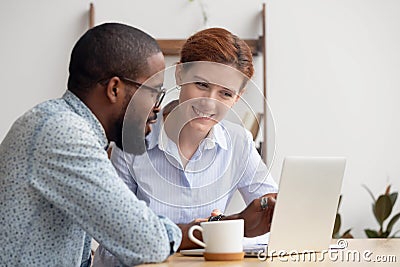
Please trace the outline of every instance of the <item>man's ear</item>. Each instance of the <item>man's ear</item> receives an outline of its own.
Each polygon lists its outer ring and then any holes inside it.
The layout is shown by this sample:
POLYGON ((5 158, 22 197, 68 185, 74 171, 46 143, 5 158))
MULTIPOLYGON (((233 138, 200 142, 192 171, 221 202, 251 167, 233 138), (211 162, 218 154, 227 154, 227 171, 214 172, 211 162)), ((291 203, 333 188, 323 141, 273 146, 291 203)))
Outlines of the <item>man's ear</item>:
POLYGON ((117 102, 120 95, 122 93, 123 87, 121 80, 117 77, 112 77, 114 78, 111 78, 107 85, 106 90, 106 95, 108 99, 111 103, 115 103, 117 102))

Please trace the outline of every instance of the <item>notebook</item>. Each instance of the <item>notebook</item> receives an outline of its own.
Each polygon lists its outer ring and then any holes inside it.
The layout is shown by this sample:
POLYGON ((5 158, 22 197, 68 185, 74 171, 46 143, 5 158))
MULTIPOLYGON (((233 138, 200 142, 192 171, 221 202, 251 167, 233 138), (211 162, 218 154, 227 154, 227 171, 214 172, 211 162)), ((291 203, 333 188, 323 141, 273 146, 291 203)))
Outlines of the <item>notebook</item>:
MULTIPOLYGON (((331 241, 333 229, 341 188, 346 162, 345 158, 333 157, 286 157, 283 162, 281 175, 279 185, 279 190, 272 221, 270 235, 267 234, 260 237, 249 239, 244 238, 244 248, 245 256, 256 256, 262 251, 266 250, 266 255, 271 256, 280 256, 286 253, 301 253, 309 251, 321 252, 329 249, 331 241)), ((194 250, 181 250, 181 255, 202 255, 203 249, 196 249, 194 250)))

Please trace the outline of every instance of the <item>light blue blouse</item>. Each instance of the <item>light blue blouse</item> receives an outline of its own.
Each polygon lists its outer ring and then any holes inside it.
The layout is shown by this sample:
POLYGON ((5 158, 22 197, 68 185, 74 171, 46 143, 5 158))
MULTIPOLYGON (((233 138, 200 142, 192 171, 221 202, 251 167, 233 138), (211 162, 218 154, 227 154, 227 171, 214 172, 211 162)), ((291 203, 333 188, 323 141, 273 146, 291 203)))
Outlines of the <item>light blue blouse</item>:
POLYGON ((213 127, 207 138, 202 141, 198 149, 184 168, 183 168, 176 144, 166 136, 163 126, 163 118, 160 118, 154 126, 153 130, 147 138, 148 146, 147 153, 137 156, 125 153, 115 146, 111 158, 112 162, 116 168, 119 175, 140 200, 144 200, 150 208, 158 214, 169 218, 176 223, 188 223, 197 218, 207 218, 213 209, 217 208, 224 211, 237 188, 247 204, 264 194, 277 192, 277 186, 268 169, 261 159, 255 147, 251 134, 241 126, 228 121, 223 121, 213 127))

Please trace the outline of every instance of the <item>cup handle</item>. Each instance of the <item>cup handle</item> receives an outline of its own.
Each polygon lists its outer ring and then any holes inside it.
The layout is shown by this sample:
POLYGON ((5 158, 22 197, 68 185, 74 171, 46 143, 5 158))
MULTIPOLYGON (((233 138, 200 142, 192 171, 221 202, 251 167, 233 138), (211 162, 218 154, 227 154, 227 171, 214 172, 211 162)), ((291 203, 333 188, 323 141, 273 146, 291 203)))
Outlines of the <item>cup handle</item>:
POLYGON ((194 231, 197 230, 201 232, 202 233, 203 233, 203 229, 199 225, 195 225, 191 227, 188 232, 188 236, 190 240, 198 245, 199 245, 205 248, 206 246, 207 245, 203 242, 197 239, 193 234, 194 231))

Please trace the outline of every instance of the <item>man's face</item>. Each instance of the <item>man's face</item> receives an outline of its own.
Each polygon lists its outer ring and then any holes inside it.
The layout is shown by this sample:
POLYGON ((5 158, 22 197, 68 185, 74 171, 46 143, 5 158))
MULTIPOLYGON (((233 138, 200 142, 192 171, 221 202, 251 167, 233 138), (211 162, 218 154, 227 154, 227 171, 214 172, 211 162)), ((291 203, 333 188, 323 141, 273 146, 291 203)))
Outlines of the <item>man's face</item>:
POLYGON ((156 103, 161 88, 163 84, 165 64, 163 56, 161 52, 152 56, 147 59, 148 65, 148 73, 143 77, 139 77, 136 81, 144 85, 131 91, 131 95, 126 94, 126 100, 123 107, 124 111, 120 116, 120 121, 123 122, 120 127, 122 128, 121 132, 122 148, 123 150, 133 154, 143 154, 145 151, 145 134, 148 134, 151 130, 151 124, 155 122, 157 118, 156 113, 160 110, 153 107, 156 103))

